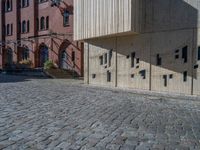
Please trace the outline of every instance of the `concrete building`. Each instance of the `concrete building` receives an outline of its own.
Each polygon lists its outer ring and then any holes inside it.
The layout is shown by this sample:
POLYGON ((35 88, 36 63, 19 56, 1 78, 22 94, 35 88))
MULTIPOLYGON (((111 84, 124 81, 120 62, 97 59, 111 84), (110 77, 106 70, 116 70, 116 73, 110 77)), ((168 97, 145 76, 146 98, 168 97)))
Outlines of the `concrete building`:
POLYGON ((16 66, 23 60, 30 60, 31 64, 31 67, 43 67, 45 61, 49 60, 53 60, 60 68, 74 70, 81 76, 83 75, 83 43, 73 41, 73 0, 64 0, 61 5, 52 7, 52 1, 48 0, 1 0, 0 5, 0 39, 1 43, 0 48, 0 68, 16 66))
POLYGON ((85 82, 91 84, 106 86, 128 88, 165 92, 185 94, 200 95, 200 38, 200 29, 200 20, 199 16, 200 4, 200 0, 80 0, 74 0, 74 40, 85 41, 84 49, 85 47, 84 58, 85 82))

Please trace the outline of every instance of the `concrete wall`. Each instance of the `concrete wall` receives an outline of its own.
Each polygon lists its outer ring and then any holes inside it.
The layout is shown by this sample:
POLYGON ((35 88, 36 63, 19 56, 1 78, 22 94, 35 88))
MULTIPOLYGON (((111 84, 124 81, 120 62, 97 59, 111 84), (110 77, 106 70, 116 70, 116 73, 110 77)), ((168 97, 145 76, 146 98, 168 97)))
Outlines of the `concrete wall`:
POLYGON ((109 37, 102 37, 89 39, 85 39, 85 71, 87 69, 85 81, 86 83, 95 84, 106 86, 114 86, 130 88, 165 92, 200 95, 200 66, 195 66, 200 63, 197 59, 198 53, 198 47, 200 44, 199 35, 199 14, 200 4, 198 0, 175 0, 154 0, 150 1, 146 0, 141 0, 139 7, 140 11, 140 30, 139 34, 125 35, 109 37), (100 65, 100 57, 107 55, 112 48, 113 52, 111 67, 106 64, 100 65), (111 82, 107 82, 107 71, 111 71, 112 77, 111 82), (131 66, 132 59, 131 56, 134 52, 134 67, 131 66), (187 59, 184 58, 184 48, 187 48, 187 59), (161 59, 161 64, 158 64, 158 58, 161 59))
POLYGON ((74 13, 75 17, 74 22, 74 35, 75 40, 86 39, 95 37, 111 35, 116 34, 120 34, 126 32, 131 33, 139 31, 139 18, 140 12, 139 10, 140 0, 80 0, 74 0, 74 13))

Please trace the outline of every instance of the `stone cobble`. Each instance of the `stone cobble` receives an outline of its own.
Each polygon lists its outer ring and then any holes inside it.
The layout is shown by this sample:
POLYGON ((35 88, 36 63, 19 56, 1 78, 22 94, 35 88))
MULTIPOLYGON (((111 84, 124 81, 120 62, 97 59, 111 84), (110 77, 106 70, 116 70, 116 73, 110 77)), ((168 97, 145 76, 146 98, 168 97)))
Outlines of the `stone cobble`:
POLYGON ((42 79, 32 79, 25 77, 16 76, 0 75, 0 149, 11 150, 45 150, 43 149, 52 150, 127 150, 171 150, 175 149, 180 150, 200 150, 200 101, 196 100, 187 100, 179 98, 172 98, 134 94, 130 92, 101 88, 87 86, 82 84, 82 81, 72 80, 42 79))

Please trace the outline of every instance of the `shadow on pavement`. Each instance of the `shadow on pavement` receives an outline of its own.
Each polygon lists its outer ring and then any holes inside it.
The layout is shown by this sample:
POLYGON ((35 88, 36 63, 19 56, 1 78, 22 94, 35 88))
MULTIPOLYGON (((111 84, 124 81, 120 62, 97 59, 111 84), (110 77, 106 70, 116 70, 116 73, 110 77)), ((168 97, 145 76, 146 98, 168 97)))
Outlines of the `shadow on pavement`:
POLYGON ((0 83, 7 83, 22 82, 31 81, 33 79, 50 79, 47 77, 38 77, 30 76, 16 75, 12 75, 0 73, 0 83))

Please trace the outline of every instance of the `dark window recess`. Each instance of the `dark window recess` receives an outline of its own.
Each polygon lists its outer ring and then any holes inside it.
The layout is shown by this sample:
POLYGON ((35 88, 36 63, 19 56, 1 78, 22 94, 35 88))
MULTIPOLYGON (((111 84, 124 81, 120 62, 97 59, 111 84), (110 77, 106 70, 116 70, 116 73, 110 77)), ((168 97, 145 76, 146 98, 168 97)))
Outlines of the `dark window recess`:
POLYGON ((164 86, 167 87, 167 75, 163 75, 164 82, 164 86))
POLYGON ((179 59, 179 55, 175 55, 175 59, 179 59))
POLYGON ((107 82, 111 82, 111 72, 109 71, 107 71, 107 82))
POLYGON ((41 17, 40 22, 40 29, 43 30, 45 29, 45 18, 43 17, 41 17))
POLYGON ((184 59, 184 63, 187 63, 188 51, 188 46, 185 46, 182 50, 182 58, 184 59))
POLYGON ((198 69, 198 67, 200 66, 196 65, 195 64, 194 69, 198 69))
POLYGON ((179 53, 179 50, 176 50, 175 53, 179 53))
POLYGON ((158 53, 157 55, 157 60, 156 58, 157 61, 156 62, 157 66, 161 66, 162 64, 162 59, 158 53))
POLYGON ((141 70, 139 73, 143 78, 144 79, 146 79, 146 70, 141 70))
POLYGON ((26 31, 26 27, 27 27, 25 19, 22 23, 22 33, 25 33, 26 31))
POLYGON ((30 21, 28 19, 27 24, 27 32, 31 31, 30 30, 30 21))
POLYGON ((135 65, 135 52, 131 53, 131 67, 133 68, 135 65))
POLYGON ((100 65, 103 65, 103 56, 101 56, 99 57, 100 61, 100 65))
POLYGON ((96 78, 96 74, 92 74, 92 78, 95 79, 96 78))
POLYGON ((183 81, 186 82, 187 80, 187 71, 184 71, 183 74, 183 81))
POLYGON ((171 79, 173 79, 173 74, 170 74, 169 77, 171 79))
POLYGON ((39 19, 37 17, 36 22, 36 30, 39 31, 39 19))
POLYGON ((131 56, 127 55, 126 58, 129 59, 130 57, 131 56))
POLYGON ((133 74, 131 74, 131 78, 134 78, 136 76, 133 74))
POLYGON ((111 66, 112 54, 112 50, 110 50, 109 53, 109 68, 111 66))
POLYGON ((105 57, 104 60, 104 64, 107 64, 107 53, 105 53, 104 56, 105 57))
POLYGON ((137 65, 138 63, 139 65, 140 60, 138 57, 136 60, 137 65))
POLYGON ((140 68, 138 67, 140 66, 136 66, 136 69, 140 68))
POLYGON ((198 47, 198 60, 200 60, 200 47, 198 47))
POLYGON ((18 33, 21 33, 21 22, 18 22, 18 33))
POLYGON ((72 51, 72 60, 74 63, 75 59, 75 51, 72 51))
POLYGON ((68 11, 66 10, 64 10, 63 17, 63 26, 65 27, 69 25, 69 17, 70 15, 68 11))

